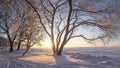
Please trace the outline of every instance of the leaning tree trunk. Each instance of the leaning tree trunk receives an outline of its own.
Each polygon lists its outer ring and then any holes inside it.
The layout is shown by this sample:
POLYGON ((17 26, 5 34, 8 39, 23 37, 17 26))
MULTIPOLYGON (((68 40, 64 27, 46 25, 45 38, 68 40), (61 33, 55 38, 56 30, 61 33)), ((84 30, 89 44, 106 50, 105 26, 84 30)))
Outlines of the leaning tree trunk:
POLYGON ((10 47, 9 51, 12 52, 13 50, 13 42, 10 42, 10 47))
POLYGON ((30 44, 27 44, 27 49, 25 51, 22 55, 23 56, 28 52, 31 47, 30 44))
POLYGON ((21 42, 20 40, 18 43, 17 51, 18 50, 20 50, 21 42))
POLYGON ((24 53, 21 55, 23 56, 29 51, 30 47, 28 47, 24 53))
POLYGON ((29 51, 30 47, 31 46, 27 46, 27 48, 23 54, 21 55, 23 56, 29 51))

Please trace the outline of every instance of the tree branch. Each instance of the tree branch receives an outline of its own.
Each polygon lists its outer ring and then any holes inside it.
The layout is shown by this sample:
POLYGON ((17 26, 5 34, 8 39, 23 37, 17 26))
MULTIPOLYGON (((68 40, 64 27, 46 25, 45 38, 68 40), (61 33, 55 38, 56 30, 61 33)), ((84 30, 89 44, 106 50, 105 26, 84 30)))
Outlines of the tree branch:
POLYGON ((106 35, 97 37, 95 38, 89 39, 91 38, 86 38, 85 36, 81 35, 74 35, 76 36, 71 36, 70 39, 77 37, 82 37, 85 41, 89 42, 87 41, 94 41, 95 40, 104 38, 106 35))
POLYGON ((47 30, 45 26, 42 22, 41 17, 39 13, 35 7, 27 0, 25 0, 34 10, 38 16, 40 21, 40 23, 44 29, 46 33, 47 33, 50 38, 51 36, 47 30))

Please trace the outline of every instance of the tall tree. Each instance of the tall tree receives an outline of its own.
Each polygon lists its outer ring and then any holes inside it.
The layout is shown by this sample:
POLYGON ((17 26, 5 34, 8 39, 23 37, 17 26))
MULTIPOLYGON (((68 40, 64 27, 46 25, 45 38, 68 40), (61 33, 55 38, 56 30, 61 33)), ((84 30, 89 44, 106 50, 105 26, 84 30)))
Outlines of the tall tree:
POLYGON ((89 41, 93 41, 98 39, 105 40, 107 38, 111 37, 116 34, 116 21, 118 21, 116 15, 116 9, 114 4, 112 0, 107 1, 107 2, 104 0, 99 1, 95 0, 83 0, 85 1, 79 0, 54 0, 56 1, 52 0, 25 0, 33 9, 36 13, 38 15, 39 21, 43 28, 46 33, 51 40, 52 46, 52 47, 54 54, 61 55, 62 52, 64 47, 70 39, 77 37, 80 37, 84 39, 89 42, 89 41), (87 28, 91 27, 95 27, 95 29, 99 29, 100 32, 102 32, 102 34, 99 34, 95 37, 90 38, 85 36, 85 35, 75 32, 77 30, 79 33, 78 29, 81 29, 82 26, 90 26, 87 28))
POLYGON ((20 25, 20 21, 16 16, 14 13, 13 6, 13 2, 10 0, 5 0, 7 1, 1 0, 0 3, 0 5, 3 7, 0 7, 1 10, 0 15, 0 28, 3 30, 7 37, 9 41, 10 51, 9 49, 10 52, 13 51, 13 44, 16 38, 18 30, 20 25))

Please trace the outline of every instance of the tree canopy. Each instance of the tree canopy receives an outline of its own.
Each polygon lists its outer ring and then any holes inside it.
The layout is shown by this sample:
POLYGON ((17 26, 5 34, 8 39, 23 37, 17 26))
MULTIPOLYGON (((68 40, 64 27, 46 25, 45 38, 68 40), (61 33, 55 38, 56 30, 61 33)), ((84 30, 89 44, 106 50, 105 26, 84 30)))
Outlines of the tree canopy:
MULTIPOLYGON (((15 0, 11 1, 12 0, 5 0, 7 1, 1 0, 0 3, 5 5, 5 8, 1 7, 0 8, 3 10, 0 10, 0 23, 4 23, 1 21, 4 20, 3 16, 8 17, 4 15, 6 15, 10 16, 10 19, 8 18, 4 18, 7 20, 3 22, 10 22, 6 25, 7 27, 9 23, 10 24, 11 21, 10 20, 15 21, 19 22, 19 19, 21 23, 28 22, 30 26, 31 24, 32 26, 33 22, 38 24, 35 26, 39 26, 42 28, 38 28, 45 32, 48 37, 50 38, 51 42, 52 49, 54 54, 61 55, 62 52, 65 45, 73 38, 80 37, 84 39, 85 41, 89 42, 97 40, 108 41, 115 37, 115 36, 119 35, 120 18, 120 1, 118 0, 83 0, 42 0, 18 0, 20 1, 15 0), (88 34, 82 34, 82 30, 80 30, 84 28, 89 29, 93 28, 92 29, 94 33, 94 30, 97 30, 96 35, 92 35, 92 31, 91 33, 91 37, 85 36, 88 34), (30 23, 31 21, 32 23, 30 23)), ((31 33, 35 31, 32 29, 36 27, 34 27, 32 28, 30 28, 31 33)), ((2 24, 0 27, 4 30, 4 28, 2 24)), ((18 30, 20 29, 19 27, 18 30)), ((18 32, 19 34, 19 31, 18 32)), ((16 37, 16 34, 15 35, 16 37)))

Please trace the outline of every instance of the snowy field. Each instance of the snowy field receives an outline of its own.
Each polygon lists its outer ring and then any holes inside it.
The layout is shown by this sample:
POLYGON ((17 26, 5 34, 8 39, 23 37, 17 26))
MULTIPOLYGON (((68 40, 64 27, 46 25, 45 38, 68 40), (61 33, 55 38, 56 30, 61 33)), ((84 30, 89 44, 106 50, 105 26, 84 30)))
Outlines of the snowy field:
POLYGON ((11 53, 6 50, 8 49, 0 49, 0 68, 120 68, 120 47, 116 47, 112 48, 113 47, 106 48, 102 48, 102 47, 100 48, 65 48, 62 56, 52 55, 52 54, 51 50, 45 48, 35 49, 36 48, 31 49, 23 58, 21 55, 23 53, 24 49, 23 49, 19 51, 14 50, 14 52, 11 52, 11 53))
POLYGON ((69 55, 73 58, 75 58, 82 61, 88 62, 93 64, 93 66, 92 67, 90 66, 86 66, 85 68, 120 68, 120 47, 98 47, 88 48, 90 47, 86 48, 82 47, 84 48, 70 48, 66 49, 67 56, 68 55, 69 55))

